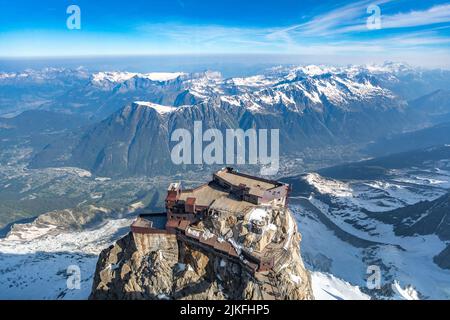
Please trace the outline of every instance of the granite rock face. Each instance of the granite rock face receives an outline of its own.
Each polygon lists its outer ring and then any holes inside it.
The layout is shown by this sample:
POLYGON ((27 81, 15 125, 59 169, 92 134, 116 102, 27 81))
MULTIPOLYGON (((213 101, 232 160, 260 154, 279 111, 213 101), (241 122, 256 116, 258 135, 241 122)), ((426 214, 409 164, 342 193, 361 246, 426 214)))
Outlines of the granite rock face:
POLYGON ((270 230, 259 235, 251 232, 247 229, 248 221, 244 219, 240 221, 203 221, 203 227, 218 235, 224 232, 239 246, 257 249, 264 246, 269 242, 273 245, 279 244, 281 249, 277 251, 276 265, 272 270, 261 272, 252 272, 237 260, 229 259, 197 246, 179 240, 175 234, 139 234, 131 232, 115 244, 101 253, 98 261, 90 299, 205 299, 214 300, 231 299, 244 300, 287 299, 313 299, 310 276, 303 263, 300 253, 300 235, 289 210, 282 213, 273 213, 270 217, 270 230))

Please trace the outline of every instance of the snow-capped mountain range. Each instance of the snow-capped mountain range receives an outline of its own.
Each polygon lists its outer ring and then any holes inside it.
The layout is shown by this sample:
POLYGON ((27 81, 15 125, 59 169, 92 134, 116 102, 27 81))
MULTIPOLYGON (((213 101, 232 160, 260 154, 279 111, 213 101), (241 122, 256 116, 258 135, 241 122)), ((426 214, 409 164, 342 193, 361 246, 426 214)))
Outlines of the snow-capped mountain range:
POLYGON ((240 78, 223 79, 218 72, 206 72, 202 74, 170 73, 162 73, 144 74, 124 72, 100 72, 92 75, 92 83, 100 87, 115 90, 119 88, 134 88, 156 82, 162 85, 169 85, 169 82, 180 82, 182 91, 181 96, 190 96, 190 102, 178 96, 172 104, 176 105, 191 102, 197 103, 220 96, 221 100, 230 104, 243 106, 253 112, 263 112, 273 108, 277 105, 282 106, 301 113, 304 107, 311 105, 325 105, 330 103, 343 108, 357 101, 367 101, 376 97, 383 97, 392 100, 397 96, 391 91, 380 86, 372 76, 378 72, 397 72, 397 68, 354 67, 348 68, 334 68, 311 65, 310 66, 289 68, 277 68, 268 70, 265 74, 240 78), (130 82, 141 83, 131 87, 130 82))
MULTIPOLYGON (((163 173, 174 172, 168 160, 171 134, 178 127, 192 131, 193 121, 203 121, 205 129, 210 128, 236 128, 279 129, 283 155, 303 157, 302 150, 326 148, 330 146, 354 144, 365 144, 378 138, 419 128, 434 121, 426 115, 429 104, 409 106, 408 97, 403 94, 408 86, 417 80, 422 87, 415 86, 415 95, 429 85, 439 89, 440 82, 422 70, 399 64, 391 64, 380 66, 352 66, 346 67, 308 66, 271 68, 261 74, 242 78, 225 79, 217 72, 206 72, 189 74, 180 72, 144 74, 125 72, 102 72, 93 74, 84 86, 74 88, 64 95, 64 100, 46 104, 45 108, 56 110, 61 106, 75 113, 105 118, 87 130, 75 133, 74 143, 53 143, 35 158, 32 166, 78 166, 105 175, 126 175, 141 174, 152 175, 156 168, 163 173), (145 147, 144 137, 158 137, 151 151, 145 147), (120 148, 112 147, 120 141, 120 148)), ((439 72, 439 80, 446 79, 450 83, 450 73, 439 72)))
POLYGON ((145 74, 128 72, 99 72, 92 75, 92 82, 97 83, 108 82, 117 84, 123 82, 127 81, 134 77, 139 78, 147 79, 153 81, 158 81, 162 82, 172 80, 184 75, 186 74, 180 72, 172 73, 149 73, 145 74))
MULTIPOLYGON (((84 114, 100 118, 113 112, 133 100, 148 101, 165 105, 175 106, 195 104, 219 96, 231 104, 238 104, 246 107, 253 112, 262 112, 280 105, 301 112, 310 105, 320 108, 329 104, 345 108, 358 102, 364 103, 376 97, 382 97, 389 102, 398 99, 406 101, 432 91, 428 87, 442 87, 443 82, 448 85, 449 73, 439 70, 425 70, 414 68, 404 64, 387 63, 382 65, 335 67, 310 65, 306 66, 280 67, 268 69, 259 74, 241 78, 223 78, 220 73, 211 71, 196 73, 174 72, 162 72, 142 73, 122 71, 105 71, 91 73, 84 68, 73 69, 55 68, 48 68, 41 70, 26 70, 22 72, 0 73, 0 87, 14 85, 14 90, 3 98, 13 100, 13 95, 18 92, 26 91, 29 86, 40 86, 39 95, 43 100, 40 105, 37 98, 32 108, 61 109, 61 102, 65 104, 65 111, 84 114)), ((15 106, 23 108, 25 101, 18 100, 15 106)), ((0 110, 3 114, 7 110, 0 110)))

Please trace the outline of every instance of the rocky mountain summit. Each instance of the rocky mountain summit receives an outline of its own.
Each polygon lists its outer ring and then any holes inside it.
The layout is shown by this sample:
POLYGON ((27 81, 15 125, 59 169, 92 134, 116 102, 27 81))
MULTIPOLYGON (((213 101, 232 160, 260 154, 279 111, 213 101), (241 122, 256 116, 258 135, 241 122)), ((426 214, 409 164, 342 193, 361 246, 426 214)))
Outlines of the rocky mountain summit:
POLYGON ((158 229, 152 219, 155 215, 142 215, 131 225, 131 232, 100 254, 95 273, 91 299, 235 299, 242 300, 291 299, 313 299, 310 274, 304 267, 299 248, 301 237, 291 213, 285 206, 286 194, 280 191, 287 185, 271 185, 272 181, 255 178, 226 169, 213 175, 212 182, 191 190, 182 190, 179 184, 170 185, 166 202, 167 218, 165 229, 158 229), (264 191, 261 197, 252 198, 259 191, 264 191), (238 198, 239 190, 248 190, 238 198), (269 198, 271 193, 281 198, 269 198), (228 189, 223 187, 228 183, 228 189))

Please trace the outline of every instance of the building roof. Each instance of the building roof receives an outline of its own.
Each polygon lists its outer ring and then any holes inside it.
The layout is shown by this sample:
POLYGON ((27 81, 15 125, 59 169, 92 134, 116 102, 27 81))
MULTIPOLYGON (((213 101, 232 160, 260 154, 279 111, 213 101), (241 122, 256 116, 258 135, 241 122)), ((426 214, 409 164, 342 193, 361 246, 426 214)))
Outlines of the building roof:
POLYGON ((200 206, 206 206, 204 207, 210 206, 213 201, 220 197, 228 195, 228 193, 220 189, 214 185, 210 183, 211 184, 206 184, 194 189, 190 190, 182 190, 179 200, 186 201, 190 198, 196 198, 195 205, 200 206))
POLYGON ((153 222, 149 220, 145 219, 141 217, 139 217, 132 223, 132 227, 147 228, 152 228, 153 224, 153 222))
POLYGON ((215 175, 232 185, 238 187, 245 187, 249 188, 249 193, 257 196, 262 197, 265 191, 272 189, 283 184, 279 183, 279 182, 251 176, 249 175, 239 173, 228 168, 217 172, 215 175))
POLYGON ((245 201, 241 201, 231 197, 227 196, 222 196, 214 201, 211 205, 210 208, 212 210, 220 211, 220 212, 236 214, 240 213, 244 214, 251 208, 257 206, 253 204, 245 201))

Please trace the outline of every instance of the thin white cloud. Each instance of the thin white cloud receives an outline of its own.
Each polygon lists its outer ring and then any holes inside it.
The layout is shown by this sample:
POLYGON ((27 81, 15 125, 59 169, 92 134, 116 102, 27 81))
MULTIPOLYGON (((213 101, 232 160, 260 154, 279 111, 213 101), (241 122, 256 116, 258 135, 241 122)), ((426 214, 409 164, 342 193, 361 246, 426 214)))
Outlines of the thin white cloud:
POLYGON ((367 9, 372 4, 380 6, 381 10, 381 29, 409 28, 408 27, 428 26, 443 23, 450 23, 450 4, 436 5, 424 10, 414 10, 393 14, 383 14, 383 5, 393 1, 388 0, 368 1, 361 1, 334 9, 328 12, 313 18, 309 21, 277 31, 278 34, 287 33, 293 36, 333 36, 355 32, 368 31, 366 24, 368 16, 367 9))
MULTIPOLYGON (((369 0, 359 2, 355 5, 333 10, 327 14, 316 17, 303 24, 289 27, 275 28, 257 28, 211 25, 186 25, 173 23, 161 24, 151 24, 139 26, 137 30, 140 36, 146 35, 161 46, 165 43, 172 44, 170 48, 179 48, 180 52, 216 53, 221 52, 250 53, 269 53, 330 54, 383 54, 387 55, 395 53, 406 53, 410 50, 424 48, 428 46, 445 45, 450 44, 450 38, 443 36, 432 30, 426 32, 404 33, 400 36, 386 35, 375 38, 369 38, 357 40, 347 37, 341 37, 339 32, 325 39, 315 34, 331 34, 330 29, 338 31, 343 19, 352 21, 351 17, 355 17, 366 11, 366 6, 374 2, 369 0)), ((391 0, 377 1, 377 4, 386 3, 391 0)))
MULTIPOLYGON (((425 10, 419 11, 416 10, 405 13, 400 13, 389 15, 381 14, 381 29, 390 29, 405 28, 427 26, 444 23, 450 23, 450 4, 445 4, 443 5, 437 5, 425 10)), ((355 25, 337 29, 336 33, 344 33, 367 30, 366 26, 361 23, 355 25)))
MULTIPOLYGON (((156 39, 176 43, 181 47, 196 47, 199 51, 224 48, 229 49, 259 51, 296 50, 300 47, 322 47, 330 44, 334 48, 340 43, 346 42, 346 47, 341 49, 354 48, 358 42, 348 37, 354 32, 368 31, 366 24, 366 20, 369 15, 366 9, 375 4, 381 7, 388 4, 395 5, 394 0, 362 0, 343 6, 331 8, 328 12, 314 16, 304 23, 281 28, 256 28, 213 25, 151 24, 138 27, 138 32, 143 32, 151 35, 156 39), (352 42, 355 46, 349 46, 352 42)), ((425 10, 417 10, 389 15, 381 13, 381 29, 403 28, 415 26, 434 25, 441 23, 450 22, 450 4, 437 5, 425 10)), ((377 33, 376 38, 368 39, 364 43, 373 50, 382 46, 390 50, 398 46, 409 46, 413 47, 431 45, 448 44, 450 38, 445 35, 440 35, 437 27, 433 29, 437 33, 421 34, 404 33, 401 37, 377 33)))
POLYGON ((445 23, 450 22, 450 4, 446 4, 444 5, 440 5, 434 6, 426 10, 422 11, 413 11, 406 13, 401 13, 393 15, 387 16, 382 16, 382 28, 397 28, 410 27, 431 25, 441 23, 445 23))
POLYGON ((286 33, 291 33, 306 36, 325 36, 335 34, 341 30, 345 30, 348 28, 353 28, 354 26, 365 25, 367 14, 367 8, 371 5, 376 5, 380 6, 393 1, 394 0, 364 0, 343 6, 335 8, 332 10, 323 14, 316 16, 306 22, 285 28, 277 31, 275 34, 286 33))
POLYGON ((262 45, 268 45, 265 36, 269 31, 265 29, 253 28, 232 27, 216 25, 189 25, 170 23, 165 24, 151 24, 139 26, 137 30, 142 36, 152 38, 159 41, 176 43, 179 45, 206 47, 204 46, 217 46, 237 43, 241 44, 262 45))

